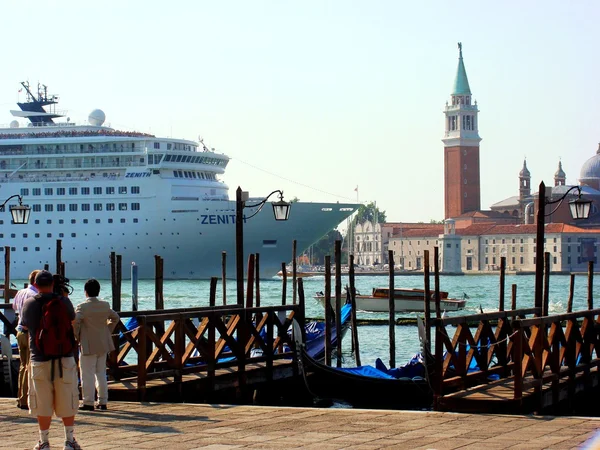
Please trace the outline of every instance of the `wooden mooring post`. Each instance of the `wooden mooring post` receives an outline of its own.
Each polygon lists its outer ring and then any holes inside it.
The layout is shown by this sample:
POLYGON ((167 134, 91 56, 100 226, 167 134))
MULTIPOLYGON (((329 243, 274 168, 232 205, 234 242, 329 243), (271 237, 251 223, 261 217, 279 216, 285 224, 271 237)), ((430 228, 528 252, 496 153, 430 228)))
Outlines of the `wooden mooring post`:
POLYGON ((209 300, 209 306, 213 308, 216 304, 216 289, 218 280, 217 277, 211 277, 210 281, 209 300))
POLYGON ((572 312, 573 302, 574 293, 575 279, 575 274, 570 274, 570 284, 568 301, 567 306, 567 313, 568 313, 572 312))
POLYGON ((430 301, 431 297, 430 290, 430 276, 429 263, 430 265, 429 251, 424 249, 424 307, 426 342, 427 349, 429 353, 431 349, 431 312, 430 301))
POLYGON ((56 243, 56 274, 61 274, 62 251, 62 240, 57 238, 56 243))
POLYGON ((120 288, 118 284, 119 283, 118 278, 117 260, 117 256, 115 252, 111 252, 109 257, 110 261, 111 281, 112 305, 112 309, 117 312, 121 312, 120 292, 120 288))
POLYGON ((297 301, 297 245, 297 241, 293 239, 292 248, 292 275, 293 279, 292 288, 292 304, 296 305, 297 301))
POLYGON ((4 257, 5 255, 4 261, 5 265, 4 266, 4 299, 5 303, 10 303, 10 258, 10 246, 4 246, 4 257))
POLYGON ((589 260, 588 265, 588 278, 587 301, 587 305, 589 310, 593 310, 593 280, 594 262, 589 260))
POLYGON ((260 272, 259 253, 255 253, 255 282, 256 286, 255 303, 256 307, 260 307, 261 303, 260 292, 260 272))
POLYGON ((252 308, 254 303, 254 276, 255 262, 255 258, 254 254, 250 254, 248 258, 247 273, 246 301, 245 304, 247 308, 252 308))
POLYGON ((389 309, 389 353, 389 368, 395 368, 396 364, 395 357, 396 353, 395 340, 395 289, 394 266, 393 250, 388 250, 388 257, 389 287, 388 305, 389 309))
POLYGON ((287 293, 286 294, 287 286, 287 270, 285 262, 281 262, 282 278, 282 305, 286 305, 286 301, 287 293))
POLYGON ((159 255, 155 255, 155 310, 164 310, 163 281, 164 283, 163 272, 163 259, 159 255))
POLYGON ((325 257, 325 301, 324 306, 325 310, 324 314, 325 320, 325 363, 327 366, 331 366, 331 324, 332 320, 331 313, 331 257, 327 254, 325 257))
POLYGON ((131 280, 132 302, 132 311, 138 311, 138 267, 136 263, 132 261, 131 270, 131 280))
POLYGON ((502 256, 500 259, 500 283, 499 302, 498 311, 504 311, 505 306, 505 283, 506 261, 506 257, 502 256))
POLYGON ((349 284, 351 303, 351 319, 352 335, 352 339, 355 361, 357 367, 361 365, 359 342, 357 323, 356 304, 355 274, 354 261, 354 255, 349 255, 349 284))
POLYGON ((342 337, 341 306, 341 292, 342 288, 341 281, 341 240, 336 240, 334 246, 335 268, 335 316, 336 338, 336 367, 342 367, 342 337))
POLYGON ((549 281, 551 268, 550 265, 550 253, 545 251, 544 256, 544 269, 545 267, 544 276, 544 285, 543 298, 542 315, 546 317, 549 313, 549 281))
POLYGON ((223 305, 227 304, 226 283, 226 272, 227 254, 224 250, 222 253, 222 297, 223 305))
POLYGON ((517 309, 517 284, 512 284, 511 299, 511 310, 513 310, 513 311, 517 309))
POLYGON ((436 318, 441 318, 441 310, 440 291, 439 268, 439 249, 436 245, 434 248, 434 282, 435 302, 436 318))

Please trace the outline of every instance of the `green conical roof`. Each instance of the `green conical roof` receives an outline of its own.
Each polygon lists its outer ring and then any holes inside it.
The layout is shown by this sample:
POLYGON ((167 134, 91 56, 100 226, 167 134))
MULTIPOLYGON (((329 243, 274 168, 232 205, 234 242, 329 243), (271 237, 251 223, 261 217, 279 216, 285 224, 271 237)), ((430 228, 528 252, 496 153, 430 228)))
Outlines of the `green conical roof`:
POLYGON ((452 95, 471 95, 471 93, 465 68, 462 55, 462 44, 458 42, 459 52, 459 61, 456 76, 453 87, 452 95))

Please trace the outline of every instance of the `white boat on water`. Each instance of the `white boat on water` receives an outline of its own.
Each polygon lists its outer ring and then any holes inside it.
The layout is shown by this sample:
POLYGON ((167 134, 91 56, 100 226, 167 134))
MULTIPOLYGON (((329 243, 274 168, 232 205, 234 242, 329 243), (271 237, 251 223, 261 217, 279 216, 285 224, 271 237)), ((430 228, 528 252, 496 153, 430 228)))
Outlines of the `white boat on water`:
MULTIPOLYGON (((396 312, 424 312, 425 305, 423 289, 417 289, 395 288, 394 303, 396 312)), ((371 295, 363 295, 357 292, 356 297, 356 306, 357 310, 372 312, 389 312, 389 288, 374 288, 371 295)), ((466 299, 454 299, 448 298, 448 292, 440 292, 440 306, 442 311, 457 311, 463 309, 466 304, 466 299)), ((314 298, 322 304, 325 304, 325 295, 320 291, 314 298)), ((435 300, 434 293, 432 290, 430 303, 431 311, 435 311, 435 300)), ((335 308, 335 297, 333 294, 330 303, 335 308)), ((346 294, 344 293, 342 301, 344 303, 346 294)))
MULTIPOLYGON (((29 224, 12 225, 8 212, 0 215, 0 234, 3 244, 11 247, 11 277, 25 279, 31 270, 47 264, 55 271, 56 239, 62 239, 62 255, 68 277, 78 279, 90 277, 110 278, 109 254, 114 251, 122 256, 125 278, 129 276, 128 264, 136 261, 140 278, 152 278, 154 274, 154 254, 164 258, 164 277, 170 279, 201 279, 221 275, 221 252, 228 252, 227 273, 235 277, 235 201, 229 200, 229 187, 221 180, 230 158, 206 147, 203 142, 154 136, 146 133, 122 131, 104 125, 105 115, 101 110, 93 110, 86 125, 78 125, 68 120, 58 121, 64 114, 56 111, 57 97, 48 95, 45 86, 38 85, 37 95, 33 93, 28 83, 21 83, 28 98, 12 116, 19 118, 0 130, 0 201, 18 193, 31 209, 29 224)), ((292 240, 296 239, 299 253, 307 248, 348 217, 359 206, 354 204, 294 202, 288 221, 275 221, 269 207, 244 223, 244 254, 260 253, 261 276, 274 277, 283 262, 291 261, 292 240)))

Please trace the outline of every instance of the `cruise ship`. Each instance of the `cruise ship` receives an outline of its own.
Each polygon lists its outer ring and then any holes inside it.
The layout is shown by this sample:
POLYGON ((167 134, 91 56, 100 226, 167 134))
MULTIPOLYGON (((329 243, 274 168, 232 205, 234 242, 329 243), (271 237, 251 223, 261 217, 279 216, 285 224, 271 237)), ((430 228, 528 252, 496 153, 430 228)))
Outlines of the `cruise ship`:
MULTIPOLYGON (((135 261, 140 278, 154 278, 154 255, 164 258, 164 277, 168 279, 203 279, 221 275, 221 252, 227 252, 227 277, 235 277, 235 201, 229 199, 229 187, 221 180, 230 158, 206 147, 203 142, 160 137, 138 132, 120 131, 104 125, 105 113, 97 109, 90 113, 87 124, 77 125, 56 109, 58 98, 48 94, 46 86, 38 84, 37 91, 24 81, 21 86, 28 98, 11 114, 19 119, 0 129, 0 203, 17 193, 31 210, 30 220, 26 225, 12 224, 9 212, 0 213, 0 237, 3 246, 10 246, 10 273, 12 279, 26 279, 30 271, 48 264, 55 271, 56 240, 62 240, 62 256, 69 279, 110 278, 110 252, 122 255, 123 277, 129 277, 128 265, 135 261)), ((251 218, 253 209, 244 216, 244 254, 260 253, 261 277, 273 277, 292 256, 292 240, 296 240, 299 254, 356 211, 357 204, 294 202, 287 221, 274 221, 272 208, 267 207, 251 218)))

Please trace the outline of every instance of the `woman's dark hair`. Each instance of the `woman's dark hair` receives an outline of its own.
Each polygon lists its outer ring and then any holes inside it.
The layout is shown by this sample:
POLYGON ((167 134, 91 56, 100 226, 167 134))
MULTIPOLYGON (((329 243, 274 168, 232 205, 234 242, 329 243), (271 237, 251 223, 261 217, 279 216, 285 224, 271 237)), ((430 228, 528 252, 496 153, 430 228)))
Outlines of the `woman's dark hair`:
POLYGON ((90 279, 84 284, 84 289, 88 296, 93 297, 97 297, 100 291, 100 283, 95 279, 90 279))

